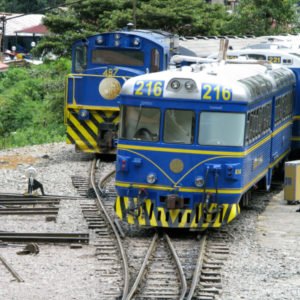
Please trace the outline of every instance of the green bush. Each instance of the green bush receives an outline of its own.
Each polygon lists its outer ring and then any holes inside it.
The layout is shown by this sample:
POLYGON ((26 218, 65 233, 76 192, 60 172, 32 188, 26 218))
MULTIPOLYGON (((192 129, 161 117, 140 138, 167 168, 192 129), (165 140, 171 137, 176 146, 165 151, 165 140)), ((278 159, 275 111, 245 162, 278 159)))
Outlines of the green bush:
POLYGON ((12 67, 6 72, 0 74, 0 146, 8 148, 12 147, 30 145, 61 141, 65 140, 65 127, 63 123, 64 105, 64 84, 66 75, 71 71, 71 61, 66 59, 60 59, 36 66, 32 66, 28 68, 18 67, 12 67))

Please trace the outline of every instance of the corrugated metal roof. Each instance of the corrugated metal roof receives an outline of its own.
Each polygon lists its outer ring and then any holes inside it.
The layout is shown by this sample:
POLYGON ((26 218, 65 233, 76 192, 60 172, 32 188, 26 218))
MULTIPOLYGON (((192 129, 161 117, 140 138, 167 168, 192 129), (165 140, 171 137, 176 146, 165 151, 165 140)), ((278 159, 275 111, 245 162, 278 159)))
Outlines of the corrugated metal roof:
POLYGON ((27 28, 23 29, 19 31, 17 31, 19 36, 20 33, 29 33, 42 34, 46 34, 50 33, 44 25, 36 25, 38 26, 34 26, 27 28))
MULTIPOLYGON (((42 23, 42 18, 45 16, 41 14, 31 14, 22 16, 21 14, 5 14, 0 13, 0 17, 5 16, 7 20, 6 22, 5 31, 5 35, 8 36, 15 36, 17 32, 22 30, 23 29, 39 25, 43 24, 42 23), (21 17, 16 17, 19 16, 21 17)), ((31 35, 33 34, 23 33, 18 33, 18 35, 31 35)))

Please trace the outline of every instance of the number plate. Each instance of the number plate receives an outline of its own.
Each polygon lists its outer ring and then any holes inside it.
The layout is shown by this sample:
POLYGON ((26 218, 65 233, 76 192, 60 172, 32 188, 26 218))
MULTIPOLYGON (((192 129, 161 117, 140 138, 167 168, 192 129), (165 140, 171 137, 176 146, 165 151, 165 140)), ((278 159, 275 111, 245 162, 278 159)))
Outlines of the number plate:
POLYGON ((162 97, 163 95, 164 81, 159 81, 147 80, 143 81, 139 80, 141 81, 137 81, 134 86, 134 95, 141 96, 147 96, 162 97))
POLYGON ((232 91, 230 88, 224 87, 220 85, 216 85, 207 83, 202 83, 202 100, 215 101, 232 101, 232 91))

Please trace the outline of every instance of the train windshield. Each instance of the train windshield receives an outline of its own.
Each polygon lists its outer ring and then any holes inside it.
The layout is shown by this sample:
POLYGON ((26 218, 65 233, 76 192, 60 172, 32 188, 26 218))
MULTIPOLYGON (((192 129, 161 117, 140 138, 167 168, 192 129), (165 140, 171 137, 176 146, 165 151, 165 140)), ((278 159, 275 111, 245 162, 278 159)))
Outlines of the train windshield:
POLYGON ((138 66, 143 66, 144 64, 144 52, 143 52, 136 50, 111 49, 97 49, 92 51, 92 63, 95 64, 106 64, 117 65, 138 66))
POLYGON ((194 139, 195 117, 195 112, 190 110, 181 110, 169 109, 165 111, 164 124, 164 129, 163 138, 164 142, 169 143, 173 143, 192 144, 194 139))
POLYGON ((152 141, 158 141, 159 139, 161 113, 160 109, 156 108, 152 108, 140 106, 121 106, 121 116, 122 122, 120 126, 120 138, 125 139, 131 140, 152 141))
POLYGON ((244 142, 245 124, 245 113, 234 113, 212 112, 203 112, 200 114, 199 131, 198 141, 200 145, 221 146, 243 146, 244 142))

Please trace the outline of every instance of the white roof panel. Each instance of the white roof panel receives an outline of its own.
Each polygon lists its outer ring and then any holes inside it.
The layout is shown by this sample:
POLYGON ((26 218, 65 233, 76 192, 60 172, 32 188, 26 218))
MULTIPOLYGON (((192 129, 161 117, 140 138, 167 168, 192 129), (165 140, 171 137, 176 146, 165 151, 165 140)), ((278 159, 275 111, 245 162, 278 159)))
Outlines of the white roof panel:
MULTIPOLYGON (((5 35, 8 36, 14 36, 16 35, 16 31, 19 31, 25 28, 26 28, 42 24, 42 18, 45 16, 42 14, 31 14, 22 16, 21 14, 13 14, 9 15, 5 14, 7 20, 5 30, 5 35)), ((29 34, 23 33, 18 33, 19 36, 27 35, 29 34)), ((0 16, 4 16, 1 13, 0 14, 0 16)))

